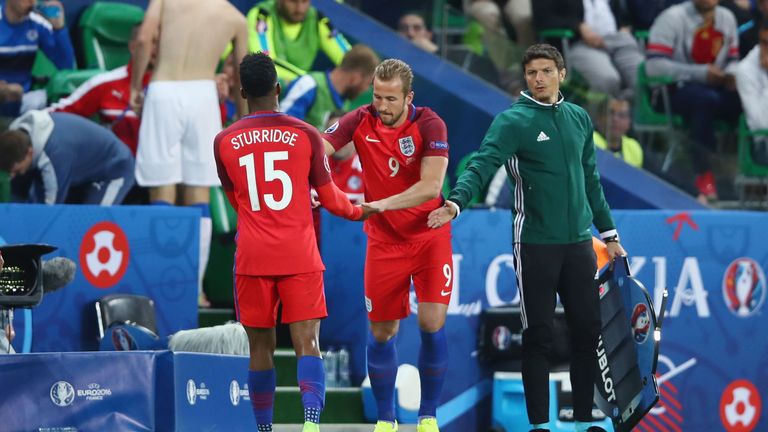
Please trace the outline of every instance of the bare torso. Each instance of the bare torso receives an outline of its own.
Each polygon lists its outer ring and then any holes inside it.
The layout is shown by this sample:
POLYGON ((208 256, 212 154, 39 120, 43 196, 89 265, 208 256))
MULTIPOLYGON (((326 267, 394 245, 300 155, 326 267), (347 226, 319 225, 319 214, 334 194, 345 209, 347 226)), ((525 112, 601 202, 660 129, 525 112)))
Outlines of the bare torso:
POLYGON ((239 25, 243 25, 244 18, 232 4, 225 0, 163 0, 160 27, 160 35, 158 57, 152 81, 185 80, 213 80, 218 62, 228 43, 234 39, 239 25))

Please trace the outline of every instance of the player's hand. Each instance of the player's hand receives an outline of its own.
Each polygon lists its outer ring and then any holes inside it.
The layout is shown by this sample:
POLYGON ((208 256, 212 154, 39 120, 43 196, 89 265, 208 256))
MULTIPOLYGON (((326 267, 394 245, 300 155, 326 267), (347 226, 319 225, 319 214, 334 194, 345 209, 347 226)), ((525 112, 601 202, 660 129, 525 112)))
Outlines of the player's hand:
POLYGON ((367 206, 367 203, 362 203, 358 205, 355 206, 361 208, 363 212, 361 217, 357 220, 360 221, 364 221, 368 219, 372 214, 380 213, 381 212, 377 209, 373 207, 367 206))
POLYGON ((611 241, 606 243, 607 252, 611 261, 611 262, 616 258, 628 255, 619 242, 615 242, 611 241))
POLYGON ((23 88, 20 84, 16 83, 8 83, 4 80, 0 80, 0 102, 11 102, 20 101, 23 96, 23 88))
POLYGON ((141 115, 141 111, 143 106, 144 98, 144 94, 143 90, 139 89, 133 89, 132 87, 130 95, 130 108, 139 116, 141 115))
POLYGON ((364 209, 369 208, 372 213, 379 213, 383 212, 387 210, 387 205, 385 201, 383 200, 378 200, 380 201, 375 201, 367 203, 361 203, 364 209))
POLYGON ((49 0, 42 3, 41 7, 41 11, 46 19, 51 23, 54 30, 58 30, 64 28, 65 24, 65 14, 64 9, 62 3, 57 0, 49 0))
POLYGON ((310 195, 311 207, 313 209, 320 207, 322 204, 319 200, 318 195, 315 189, 313 187, 310 191, 310 195))
POLYGON ((451 221, 456 215, 456 211, 454 207, 450 205, 446 202, 443 206, 439 208, 432 211, 428 216, 428 227, 435 229, 440 227, 451 221))

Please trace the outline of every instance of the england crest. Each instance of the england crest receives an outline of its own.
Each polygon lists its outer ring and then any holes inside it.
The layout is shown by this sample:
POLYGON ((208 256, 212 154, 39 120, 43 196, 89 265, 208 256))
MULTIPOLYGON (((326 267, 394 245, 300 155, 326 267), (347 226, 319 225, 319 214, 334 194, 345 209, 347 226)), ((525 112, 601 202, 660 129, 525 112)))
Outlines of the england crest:
POLYGON ((399 139, 399 145, 401 153, 405 156, 408 157, 413 155, 415 151, 415 147, 412 136, 407 136, 399 139))

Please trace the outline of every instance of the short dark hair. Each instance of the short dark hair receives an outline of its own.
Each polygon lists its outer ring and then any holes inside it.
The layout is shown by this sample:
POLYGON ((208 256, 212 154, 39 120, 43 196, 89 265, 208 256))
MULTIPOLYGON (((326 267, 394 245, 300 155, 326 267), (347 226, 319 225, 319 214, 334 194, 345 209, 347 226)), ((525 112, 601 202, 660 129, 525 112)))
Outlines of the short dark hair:
POLYGON ((29 136, 26 132, 19 130, 8 130, 0 134, 0 171, 10 172, 15 164, 22 161, 26 156, 31 145, 31 141, 29 136))
POLYGON ((373 75, 374 71, 380 60, 377 54, 368 46, 361 44, 356 44, 345 54, 339 66, 341 69, 350 72, 360 72, 365 76, 369 76, 373 75))
POLYGON ((554 61, 558 70, 562 70, 565 69, 565 63, 562 55, 557 48, 548 44, 534 44, 527 48, 523 56, 522 64, 523 62, 523 69, 532 61, 536 59, 548 59, 554 61))
POLYGON ((254 98, 267 96, 270 92, 274 90, 277 84, 277 74, 274 62, 265 52, 257 52, 246 55, 241 62, 239 67, 241 86, 247 95, 254 98))

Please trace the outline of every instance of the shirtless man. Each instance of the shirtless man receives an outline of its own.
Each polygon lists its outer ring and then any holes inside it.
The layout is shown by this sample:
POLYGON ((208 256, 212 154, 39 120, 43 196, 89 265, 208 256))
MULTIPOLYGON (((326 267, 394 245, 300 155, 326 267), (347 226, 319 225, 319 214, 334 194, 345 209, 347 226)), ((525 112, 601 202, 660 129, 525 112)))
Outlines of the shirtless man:
MULTIPOLYGON (((217 64, 228 43, 233 42, 236 65, 247 54, 248 32, 245 17, 227 0, 151 0, 138 35, 136 54, 132 64, 131 107, 142 116, 136 160, 136 180, 142 186, 149 187, 150 203, 172 205, 177 201, 177 184, 184 184, 180 204, 200 207, 202 211, 200 245, 200 282, 206 266, 211 236, 211 223, 209 206, 209 187, 219 184, 211 143, 222 127, 215 78, 217 64), (150 59, 154 42, 159 44, 155 70, 145 95, 141 81, 150 59)), ((244 115, 247 108, 241 99, 237 114, 244 115)), ((235 80, 239 83, 239 73, 235 67, 235 80)), ((206 304, 201 292, 201 304, 206 304)))

